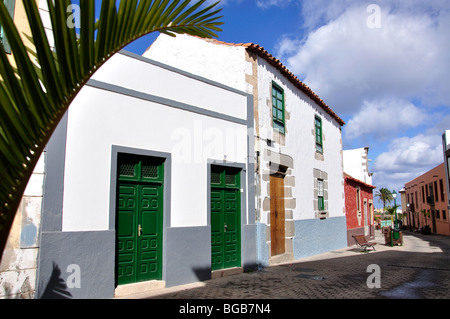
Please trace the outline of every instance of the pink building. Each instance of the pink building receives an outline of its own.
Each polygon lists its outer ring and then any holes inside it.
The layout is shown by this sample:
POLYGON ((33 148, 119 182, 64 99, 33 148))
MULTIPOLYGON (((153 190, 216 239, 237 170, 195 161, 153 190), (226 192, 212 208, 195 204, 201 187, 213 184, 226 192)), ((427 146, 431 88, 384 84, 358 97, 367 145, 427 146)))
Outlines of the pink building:
POLYGON ((444 162, 424 174, 405 184, 405 193, 407 205, 406 209, 408 225, 413 229, 422 229, 428 225, 432 233, 446 235, 450 235, 450 228, 448 206, 448 196, 446 190, 445 169, 444 162))

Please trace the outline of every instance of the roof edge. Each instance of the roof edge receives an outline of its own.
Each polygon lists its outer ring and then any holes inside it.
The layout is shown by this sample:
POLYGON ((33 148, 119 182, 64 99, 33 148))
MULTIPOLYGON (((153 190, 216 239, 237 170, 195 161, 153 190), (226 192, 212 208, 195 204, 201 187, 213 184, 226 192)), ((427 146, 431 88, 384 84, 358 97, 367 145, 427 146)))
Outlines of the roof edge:
POLYGON ((246 50, 254 53, 261 57, 278 70, 296 87, 299 89, 309 97, 316 103, 328 114, 334 119, 342 126, 346 125, 345 121, 338 116, 317 94, 296 76, 278 59, 271 54, 261 46, 257 44, 253 43, 230 43, 213 39, 206 39, 197 37, 211 43, 245 48, 246 50))
POLYGON ((360 180, 353 177, 347 173, 344 172, 344 179, 347 179, 355 182, 367 187, 374 189, 376 189, 376 186, 371 185, 364 182, 360 180))

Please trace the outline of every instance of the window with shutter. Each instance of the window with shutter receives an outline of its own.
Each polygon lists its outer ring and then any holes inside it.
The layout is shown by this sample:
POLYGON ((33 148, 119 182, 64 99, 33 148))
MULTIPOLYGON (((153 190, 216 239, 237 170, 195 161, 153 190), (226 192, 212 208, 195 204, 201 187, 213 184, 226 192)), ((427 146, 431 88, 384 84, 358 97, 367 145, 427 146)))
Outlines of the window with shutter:
POLYGON ((285 134, 285 108, 284 93, 283 89, 279 86, 273 82, 272 87, 272 109, 273 125, 274 129, 278 130, 280 133, 285 134))
POLYGON ((323 146, 322 127, 322 120, 320 117, 316 116, 315 119, 315 134, 316 150, 321 153, 323 153, 323 146))

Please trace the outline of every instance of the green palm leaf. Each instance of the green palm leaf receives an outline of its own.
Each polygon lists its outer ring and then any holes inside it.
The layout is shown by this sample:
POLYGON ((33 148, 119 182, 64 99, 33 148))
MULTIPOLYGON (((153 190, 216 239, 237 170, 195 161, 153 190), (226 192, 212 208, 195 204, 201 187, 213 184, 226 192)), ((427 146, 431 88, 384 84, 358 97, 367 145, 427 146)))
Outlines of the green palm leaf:
POLYGON ((220 10, 215 9, 218 3, 202 8, 206 0, 122 0, 118 6, 116 0, 102 0, 99 19, 95 17, 95 0, 80 0, 80 35, 76 34, 75 28, 71 28, 66 24, 70 15, 66 10, 71 4, 71 0, 47 0, 53 31, 55 50, 51 49, 35 1, 23 1, 32 34, 32 40, 34 44, 32 55, 41 67, 36 67, 31 58, 29 50, 25 46, 4 3, 0 0, 0 21, 10 45, 17 67, 13 68, 9 62, 3 46, 0 46, 0 165, 2 172, 0 176, 0 257, 4 249, 11 225, 29 179, 43 150, 61 119, 77 94, 95 72, 114 54, 136 39, 152 32, 160 32, 174 36, 185 33, 207 38, 217 37, 215 32, 220 31, 220 10))

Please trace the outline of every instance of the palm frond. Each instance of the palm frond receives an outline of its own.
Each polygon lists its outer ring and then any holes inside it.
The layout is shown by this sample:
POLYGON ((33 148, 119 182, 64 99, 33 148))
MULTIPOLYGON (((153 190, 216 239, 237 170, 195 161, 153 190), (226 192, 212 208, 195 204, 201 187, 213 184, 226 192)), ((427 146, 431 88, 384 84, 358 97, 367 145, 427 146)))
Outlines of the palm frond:
POLYGON ((207 38, 217 37, 216 32, 221 32, 219 10, 215 9, 219 2, 203 8, 205 0, 121 0, 118 6, 115 0, 102 0, 99 19, 95 17, 95 0, 80 0, 80 35, 76 34, 75 28, 67 26, 67 22, 71 15, 66 9, 72 4, 70 0, 47 0, 54 41, 54 50, 51 48, 35 1, 23 1, 28 21, 32 32, 31 36, 35 51, 31 57, 4 3, 0 0, 0 21, 10 45, 17 69, 12 68, 2 44, 0 48, 0 165, 2 171, 0 178, 0 257, 4 249, 11 225, 30 177, 43 150, 61 119, 78 93, 96 71, 114 54, 136 39, 153 32, 160 32, 172 35, 185 33, 207 38))

